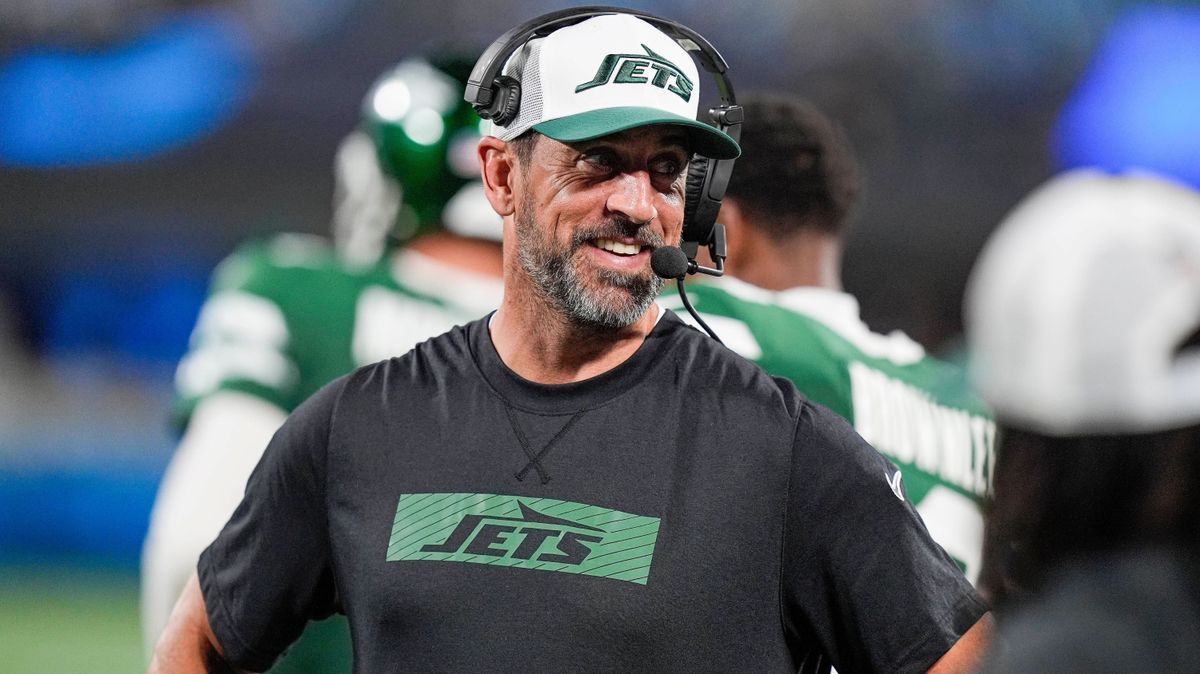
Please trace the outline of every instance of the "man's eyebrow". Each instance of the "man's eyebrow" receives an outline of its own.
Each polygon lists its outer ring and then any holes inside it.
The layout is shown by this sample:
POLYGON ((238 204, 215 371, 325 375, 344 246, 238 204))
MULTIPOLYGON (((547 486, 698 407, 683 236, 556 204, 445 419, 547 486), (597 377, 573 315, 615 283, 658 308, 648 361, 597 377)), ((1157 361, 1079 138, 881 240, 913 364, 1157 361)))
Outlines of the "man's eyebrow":
POLYGON ((687 142, 689 139, 689 135, 682 133, 672 134, 664 138, 664 143, 676 145, 686 150, 687 148, 687 142))
POLYGON ((669 149, 677 149, 690 154, 691 151, 688 146, 689 137, 686 134, 681 133, 677 134, 672 134, 667 136, 662 139, 663 144, 669 149))

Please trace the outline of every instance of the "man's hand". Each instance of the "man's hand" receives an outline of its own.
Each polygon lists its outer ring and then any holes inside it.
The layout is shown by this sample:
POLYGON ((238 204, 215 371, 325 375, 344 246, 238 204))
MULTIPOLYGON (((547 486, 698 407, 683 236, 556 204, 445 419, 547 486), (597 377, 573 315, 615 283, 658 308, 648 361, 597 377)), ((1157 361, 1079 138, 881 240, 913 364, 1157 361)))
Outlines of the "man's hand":
POLYGON ((211 628, 197 575, 193 573, 171 614, 166 627, 156 647, 150 667, 150 674, 239 674, 245 670, 237 670, 226 660, 211 628))

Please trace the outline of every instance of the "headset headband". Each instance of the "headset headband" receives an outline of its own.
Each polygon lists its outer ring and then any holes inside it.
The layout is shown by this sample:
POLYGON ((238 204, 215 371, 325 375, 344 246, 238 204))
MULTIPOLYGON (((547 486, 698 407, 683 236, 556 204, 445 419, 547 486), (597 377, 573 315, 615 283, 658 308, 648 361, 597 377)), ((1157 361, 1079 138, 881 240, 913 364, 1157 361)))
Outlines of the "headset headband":
POLYGON ((682 48, 696 56, 704 68, 715 76, 722 101, 734 104, 732 85, 725 76, 728 67, 722 56, 704 37, 682 24, 638 10, 601 6, 584 6, 550 13, 532 19, 508 31, 495 40, 482 54, 468 78, 464 99, 482 112, 492 105, 494 97, 494 83, 508 60, 515 51, 532 39, 545 36, 559 29, 597 16, 613 14, 627 14, 646 21, 674 39, 682 48))

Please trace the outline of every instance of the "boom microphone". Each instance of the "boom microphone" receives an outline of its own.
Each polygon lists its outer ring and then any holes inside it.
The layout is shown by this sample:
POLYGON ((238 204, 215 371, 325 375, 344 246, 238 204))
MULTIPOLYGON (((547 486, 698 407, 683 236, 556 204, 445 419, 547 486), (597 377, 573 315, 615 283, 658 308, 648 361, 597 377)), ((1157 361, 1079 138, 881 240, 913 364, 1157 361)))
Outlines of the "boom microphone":
POLYGON ((666 279, 677 279, 683 277, 689 270, 689 262, 684 252, 680 248, 672 246, 660 246, 653 251, 651 257, 651 268, 657 276, 666 279))
POLYGON ((694 309, 685 291, 684 282, 687 273, 696 273, 698 266, 694 261, 689 260, 683 250, 677 247, 663 246, 654 250, 651 255, 651 268, 656 275, 665 279, 675 279, 681 299, 685 307, 694 320, 702 327, 707 334, 719 343, 723 343, 713 330, 709 327, 694 309))

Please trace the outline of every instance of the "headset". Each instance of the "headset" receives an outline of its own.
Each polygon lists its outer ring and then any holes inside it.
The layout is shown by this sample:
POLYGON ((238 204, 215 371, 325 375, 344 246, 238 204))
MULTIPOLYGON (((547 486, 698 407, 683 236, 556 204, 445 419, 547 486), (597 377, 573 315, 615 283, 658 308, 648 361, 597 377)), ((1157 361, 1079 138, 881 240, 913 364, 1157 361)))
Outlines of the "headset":
MULTIPOLYGON (((505 126, 516 118, 520 103, 520 81, 501 73, 511 55, 531 40, 548 35, 558 29, 601 15, 626 14, 646 21, 673 39, 699 62, 715 79, 721 103, 708 111, 716 127, 738 141, 744 116, 742 107, 737 105, 725 60, 705 38, 686 26, 639 10, 602 6, 584 6, 545 14, 530 20, 504 33, 484 51, 468 78, 464 98, 481 116, 500 126, 505 126)), ((681 247, 688 260, 688 273, 700 272, 715 276, 723 275, 726 248, 724 226, 717 223, 716 219, 733 169, 735 159, 716 159, 694 154, 686 178, 684 222, 681 247), (695 259, 700 245, 708 247, 717 268, 711 269, 696 264, 695 259)))

